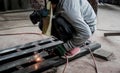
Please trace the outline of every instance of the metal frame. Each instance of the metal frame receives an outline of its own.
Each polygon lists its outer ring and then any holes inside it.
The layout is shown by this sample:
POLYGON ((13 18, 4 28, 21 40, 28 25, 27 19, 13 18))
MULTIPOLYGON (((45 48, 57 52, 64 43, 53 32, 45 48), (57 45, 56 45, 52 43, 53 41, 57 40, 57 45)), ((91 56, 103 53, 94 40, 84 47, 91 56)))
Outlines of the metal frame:
POLYGON ((120 36, 120 32, 110 32, 108 33, 104 33, 104 36, 120 36))
MULTIPOLYGON (((51 51, 58 49, 57 48, 58 46, 63 44, 63 42, 53 37, 49 38, 41 40, 34 42, 29 43, 24 45, 21 45, 6 49, 0 51, 0 73, 39 73, 44 71, 53 67, 57 67, 67 62, 66 61, 66 60, 61 58, 59 55, 52 55, 52 56, 47 52, 45 52, 45 50, 49 51, 53 53, 55 53, 51 51), (36 54, 42 57, 43 61, 44 62, 36 62, 35 59, 35 54, 36 54)), ((89 53, 88 47, 91 47, 92 52, 93 51, 101 47, 101 45, 97 43, 93 43, 89 45, 88 46, 87 48, 87 45, 86 47, 82 47, 81 49, 81 53, 76 56, 73 58, 69 59, 69 61, 71 61, 83 56, 89 53)))

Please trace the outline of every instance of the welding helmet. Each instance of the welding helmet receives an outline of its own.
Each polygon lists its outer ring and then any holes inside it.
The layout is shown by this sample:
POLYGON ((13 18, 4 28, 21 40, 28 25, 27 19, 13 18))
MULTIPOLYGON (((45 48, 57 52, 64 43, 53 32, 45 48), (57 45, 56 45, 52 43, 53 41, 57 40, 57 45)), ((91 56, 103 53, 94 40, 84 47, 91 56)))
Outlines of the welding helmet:
POLYGON ((30 0, 31 6, 33 9, 34 10, 32 14, 30 14, 30 20, 31 20, 33 24, 37 24, 39 21, 39 28, 42 29, 43 23, 43 18, 47 16, 48 16, 48 12, 49 12, 47 8, 47 1, 49 0, 30 0))

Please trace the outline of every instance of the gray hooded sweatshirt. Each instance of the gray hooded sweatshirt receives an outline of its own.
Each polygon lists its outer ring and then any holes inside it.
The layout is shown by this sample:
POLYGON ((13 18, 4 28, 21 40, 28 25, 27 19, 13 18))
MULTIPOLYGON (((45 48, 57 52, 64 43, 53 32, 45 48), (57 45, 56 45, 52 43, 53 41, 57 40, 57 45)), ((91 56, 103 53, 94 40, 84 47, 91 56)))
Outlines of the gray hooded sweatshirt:
POLYGON ((96 19, 96 15, 93 9, 87 0, 60 0, 60 1, 57 6, 57 11, 60 12, 58 11, 63 11, 62 15, 67 21, 68 19, 69 24, 70 22, 71 24, 74 28, 76 31, 76 33, 71 40, 67 41, 68 42, 64 44, 65 47, 67 51, 68 51, 76 47, 81 46, 87 41, 85 40, 87 40, 91 37, 92 33, 93 32, 95 31, 96 19))

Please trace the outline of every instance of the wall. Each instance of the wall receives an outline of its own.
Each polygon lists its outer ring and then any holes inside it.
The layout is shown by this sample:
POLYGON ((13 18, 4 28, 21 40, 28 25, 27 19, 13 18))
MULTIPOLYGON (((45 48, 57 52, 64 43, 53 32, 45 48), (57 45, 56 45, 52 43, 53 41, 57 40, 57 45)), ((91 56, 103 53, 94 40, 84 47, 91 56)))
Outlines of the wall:
POLYGON ((13 10, 23 9, 27 9, 30 8, 30 2, 29 1, 31 0, 0 0, 0 11, 13 10))

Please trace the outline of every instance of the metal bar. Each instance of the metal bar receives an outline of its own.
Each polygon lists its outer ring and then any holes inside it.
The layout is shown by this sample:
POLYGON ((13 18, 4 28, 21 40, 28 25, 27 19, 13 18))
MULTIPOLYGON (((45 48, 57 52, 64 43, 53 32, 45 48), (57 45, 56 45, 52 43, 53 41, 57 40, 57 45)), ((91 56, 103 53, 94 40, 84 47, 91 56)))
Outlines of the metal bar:
POLYGON ((47 38, 45 39, 44 39, 33 42, 28 43, 24 45, 20 45, 13 47, 1 50, 0 49, 0 54, 2 54, 12 51, 22 48, 28 47, 36 44, 36 43, 40 43, 38 44, 50 41, 54 40, 56 39, 51 38, 47 38))
POLYGON ((17 60, 18 61, 12 61, 14 62, 7 63, 1 66, 0 67, 0 72, 11 68, 14 67, 21 65, 25 63, 31 62, 35 60, 34 56, 30 56, 30 57, 25 58, 17 60))
POLYGON ((0 72, 5 72, 10 70, 11 72, 14 71, 18 70, 17 67, 18 65, 18 68, 25 68, 21 66, 23 65, 27 66, 25 65, 28 64, 32 65, 33 64, 29 62, 32 61, 30 62, 35 61, 34 55, 35 57, 35 53, 36 51, 38 55, 39 53, 39 56, 46 59, 49 55, 46 51, 46 53, 42 53, 44 52, 43 49, 46 50, 44 49, 48 50, 46 49, 51 49, 58 45, 62 45, 60 44, 64 43, 56 38, 52 37, 45 39, 34 42, 29 43, 24 45, 19 45, 21 46, 13 47, 12 49, 8 48, 10 49, 7 49, 0 51, 0 65, 1 63, 0 68, 0 72), (18 51, 14 53, 11 52, 14 51, 18 51), (34 47, 30 47, 32 46, 34 45, 34 47), (20 49, 19 50, 19 51, 16 50, 20 49))
MULTIPOLYGON (((20 66, 27 63, 35 62, 36 60, 35 56, 37 55, 33 55, 25 58, 19 59, 15 61, 13 61, 9 63, 3 64, 5 65, 0 66, 0 72, 3 71, 7 70, 14 67, 20 66)), ((38 53, 37 56, 44 58, 46 55, 42 54, 43 53, 38 53)))
POLYGON ((54 64, 58 63, 59 62, 58 58, 59 60, 59 57, 56 57, 46 60, 42 63, 37 63, 23 69, 13 72, 14 73, 32 73, 30 72, 40 73, 48 69, 49 69, 54 66, 54 64), (57 59, 57 60, 56 61, 56 59, 57 59))
POLYGON ((104 36, 120 36, 120 32, 111 32, 109 33, 104 33, 104 36))
POLYGON ((49 47, 58 45, 64 43, 60 41, 56 41, 55 43, 51 43, 41 46, 35 47, 37 48, 33 48, 26 50, 25 50, 11 54, 10 54, 0 57, 0 61, 1 61, 15 57, 26 54, 32 52, 40 50, 45 48, 49 48, 49 47))
POLYGON ((48 38, 46 39, 45 39, 33 42, 28 43, 24 45, 20 45, 13 47, 1 50, 0 51, 0 55, 8 52, 17 50, 18 49, 27 47, 35 45, 37 43, 43 43, 48 42, 56 39, 51 38, 48 38))
MULTIPOLYGON (((35 64, 20 70, 13 72, 16 73, 40 73, 48 69, 55 67, 57 67, 66 63, 66 60, 59 57, 57 57, 47 60, 43 63, 42 64, 40 63, 35 64)), ((87 47, 84 47, 83 46, 81 53, 74 57, 68 60, 71 61, 72 61, 85 55, 89 53, 89 51, 87 47)), ((93 51, 101 47, 101 45, 97 43, 92 43, 94 44, 90 44, 88 47, 90 47, 92 51, 93 51)))
POLYGON ((47 42, 54 40, 56 39, 51 38, 47 38, 45 39, 33 42, 28 43, 24 45, 20 45, 13 47, 1 50, 0 51, 0 55, 8 52, 17 50, 17 49, 29 47, 35 45, 37 43, 41 44, 47 42))
MULTIPOLYGON (((88 44, 88 47, 86 47, 82 47, 81 49, 81 53, 80 53, 74 57, 68 60, 71 61, 72 61, 76 59, 86 55, 90 53, 90 51, 89 52, 88 48, 89 47, 91 49, 91 51, 93 51, 100 48, 102 46, 98 43, 93 43, 89 45, 88 44)), ((57 63, 54 65, 55 67, 66 63, 66 60, 61 59, 60 61, 59 59, 59 63, 57 63)))

